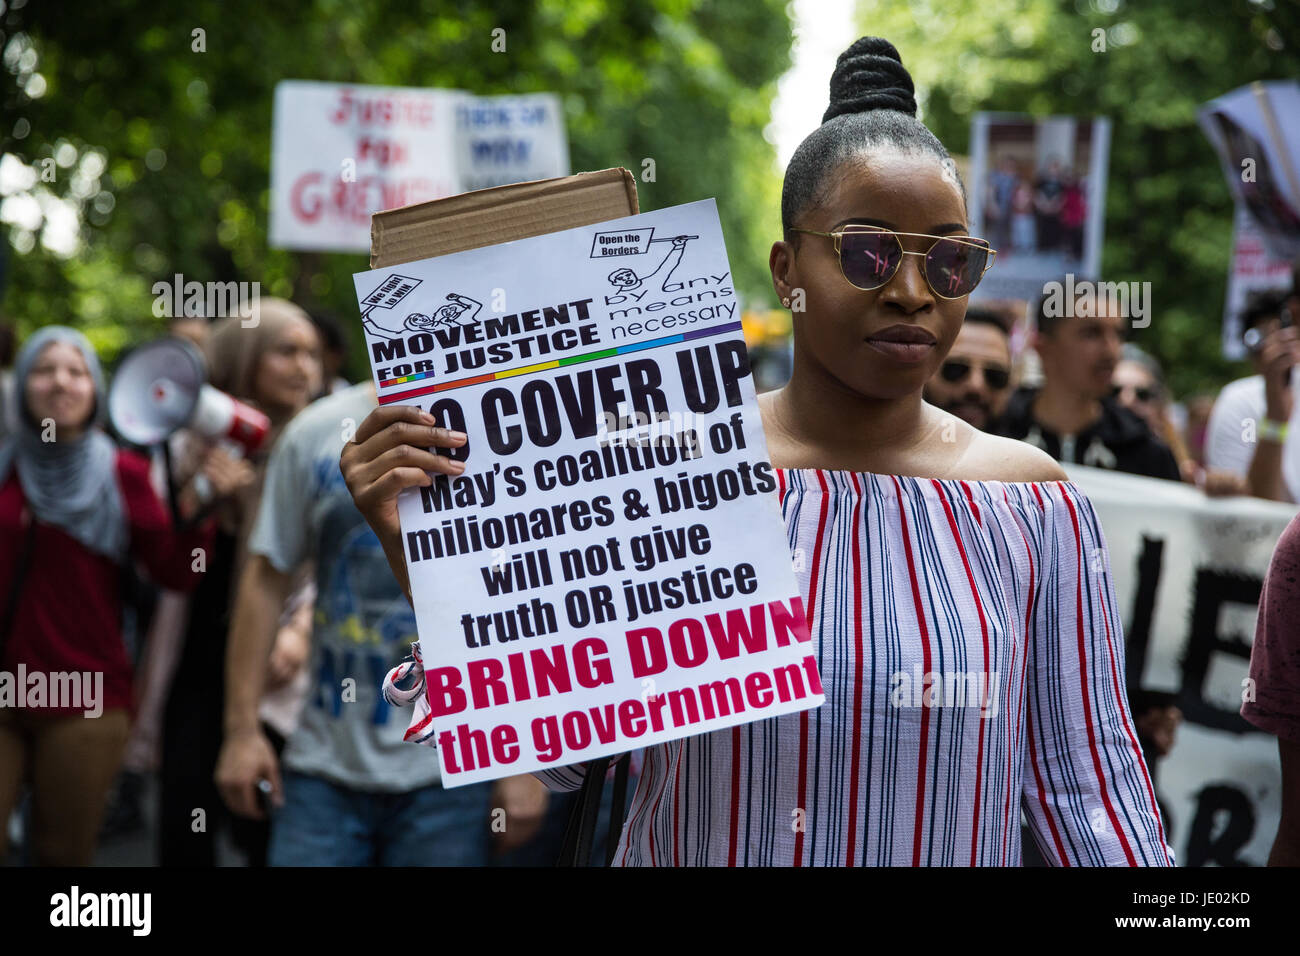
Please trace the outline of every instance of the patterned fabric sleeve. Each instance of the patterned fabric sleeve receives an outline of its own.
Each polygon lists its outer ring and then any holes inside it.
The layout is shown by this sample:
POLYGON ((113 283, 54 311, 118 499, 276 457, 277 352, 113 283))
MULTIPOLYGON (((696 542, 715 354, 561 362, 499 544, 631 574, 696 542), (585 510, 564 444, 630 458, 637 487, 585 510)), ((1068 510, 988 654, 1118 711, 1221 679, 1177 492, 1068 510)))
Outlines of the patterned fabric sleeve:
POLYGON ((554 768, 543 771, 537 771, 533 775, 543 782, 551 791, 558 792, 576 791, 581 788, 586 775, 587 765, 581 763, 568 766, 554 768))
POLYGON ((1151 780, 1138 743, 1124 689, 1124 640, 1105 540, 1091 502, 1071 481, 1034 485, 1042 510, 1039 570, 1028 648, 1026 747, 1022 804, 1035 838, 1047 862, 1059 866, 1173 866, 1173 854, 1166 842, 1151 780))

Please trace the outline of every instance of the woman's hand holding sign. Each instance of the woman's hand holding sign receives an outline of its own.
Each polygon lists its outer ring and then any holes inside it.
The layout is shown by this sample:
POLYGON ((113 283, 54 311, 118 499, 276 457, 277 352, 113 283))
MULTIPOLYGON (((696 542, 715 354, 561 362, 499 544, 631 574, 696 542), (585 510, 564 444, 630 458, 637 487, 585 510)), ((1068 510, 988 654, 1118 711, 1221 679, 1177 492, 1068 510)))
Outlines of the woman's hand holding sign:
POLYGON ((394 404, 375 408, 361 423, 352 442, 345 445, 340 458, 340 469, 356 506, 381 542, 391 567, 409 600, 411 595, 402 549, 397 497, 404 488, 430 486, 433 481, 430 472, 455 476, 464 473, 465 465, 461 462, 433 452, 429 448, 456 448, 467 444, 467 435, 439 426, 434 416, 414 406, 394 404))

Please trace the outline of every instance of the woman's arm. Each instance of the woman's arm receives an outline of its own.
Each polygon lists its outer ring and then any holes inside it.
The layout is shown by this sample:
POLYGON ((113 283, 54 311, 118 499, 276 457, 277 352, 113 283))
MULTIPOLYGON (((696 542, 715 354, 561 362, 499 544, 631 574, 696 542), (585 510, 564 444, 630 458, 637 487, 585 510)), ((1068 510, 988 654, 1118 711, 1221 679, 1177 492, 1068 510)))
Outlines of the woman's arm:
POLYGON ((1104 537, 1091 503, 1071 482, 1054 482, 1040 486, 1044 516, 1030 632, 1026 679, 1026 741, 1022 804, 1045 859, 1057 866, 1173 866, 1173 860, 1127 702, 1124 681, 1124 641, 1104 537))

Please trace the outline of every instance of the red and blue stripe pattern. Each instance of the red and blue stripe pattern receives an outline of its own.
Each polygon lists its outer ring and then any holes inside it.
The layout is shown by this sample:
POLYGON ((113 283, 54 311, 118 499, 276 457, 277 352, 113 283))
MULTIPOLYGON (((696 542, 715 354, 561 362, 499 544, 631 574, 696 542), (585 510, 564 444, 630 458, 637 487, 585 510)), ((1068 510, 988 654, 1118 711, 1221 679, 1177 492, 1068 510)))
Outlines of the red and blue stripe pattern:
MULTIPOLYGON (((1015 483, 938 480, 819 470, 780 470, 781 503, 827 699, 822 708, 649 748, 616 857, 616 865, 866 866, 1021 865, 1021 809, 1047 861, 1060 866, 1173 866, 1153 788, 1138 745, 1124 690, 1123 636, 1104 539, 1093 506, 1072 482, 1015 483), (912 673, 996 673, 996 706, 985 719, 979 707, 892 706, 891 675, 912 673)), ((582 781, 582 765, 538 773, 553 790, 576 789, 582 781)))

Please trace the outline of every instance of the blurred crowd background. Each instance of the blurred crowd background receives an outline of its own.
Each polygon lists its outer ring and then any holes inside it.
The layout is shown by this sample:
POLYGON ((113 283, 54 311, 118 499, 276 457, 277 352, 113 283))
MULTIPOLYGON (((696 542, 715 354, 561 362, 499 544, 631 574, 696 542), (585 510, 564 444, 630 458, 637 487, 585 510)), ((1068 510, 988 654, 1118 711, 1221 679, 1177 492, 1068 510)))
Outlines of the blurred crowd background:
MULTIPOLYGON (((272 89, 285 78, 506 93, 560 93, 573 170, 654 165, 655 177, 637 181, 642 210, 716 197, 759 389, 778 387, 789 374, 791 313, 777 308, 766 263, 779 223, 783 149, 774 115, 797 35, 835 7, 852 31, 891 38, 916 79, 922 118, 954 155, 966 154, 976 111, 1110 117, 1112 127, 1101 278, 1150 284, 1151 324, 1137 331, 1119 314, 1056 320, 1036 297, 973 303, 959 340, 926 395, 977 427, 1035 442, 1059 459, 1187 483, 1212 496, 1245 495, 1295 503, 1280 454, 1259 459, 1235 434, 1246 417, 1284 423, 1292 417, 1288 372, 1300 359, 1292 318, 1300 317, 1300 270, 1251 297, 1240 315, 1247 358, 1225 359, 1219 340, 1233 237, 1234 200, 1195 116, 1201 104, 1256 79, 1300 76, 1300 10, 1284 0, 972 0, 790 4, 782 0, 541 0, 513 3, 310 0, 287 15, 273 4, 209 0, 163 7, 110 0, 69 12, 56 3, 0 1, 0 237, 0 434, 17 435, 22 402, 76 428, 89 425, 117 360, 133 346, 174 334, 205 353, 213 382, 269 415, 273 440, 317 401, 365 410, 369 375, 351 275, 368 267, 364 255, 270 249, 267 238, 272 89), (264 329, 233 344, 228 324, 157 315, 153 284, 174 277, 261 283, 264 329), (33 351, 34 335, 63 325, 85 336, 56 335, 33 351), (493 53, 486 38, 503 28, 508 48, 493 53), (1111 53, 1092 49, 1099 28, 1111 53)), ((183 435, 149 464, 153 506, 217 518, 203 540, 221 574, 158 583, 142 554, 119 594, 131 716, 110 740, 59 742, 24 724, 0 755, 8 862, 265 863, 269 828, 225 812, 213 781, 229 717, 219 680, 238 578, 250 560, 280 604, 259 734, 280 753, 315 704, 312 628, 322 622, 320 583, 307 568, 268 567, 288 544, 254 525, 266 481, 266 456, 249 462, 183 435), (41 753, 66 762, 91 747, 102 756, 78 800, 42 808, 21 784, 41 753), (92 818, 64 839, 41 835, 62 811, 92 818), (195 806, 212 811, 201 838, 192 825, 195 806)), ((332 729, 296 757, 298 800, 364 830, 370 861, 552 863, 571 796, 548 793, 532 778, 459 791, 455 805, 425 806, 432 775, 391 773, 393 747, 354 727, 347 743, 332 729), (398 855, 401 822, 417 815, 440 829, 428 860, 398 855), (356 775, 309 794, 312 762, 350 746, 356 775), (520 825, 503 833, 490 828, 491 808, 505 806, 520 825)), ((995 248, 1082 258, 1083 166, 1033 168, 994 158, 983 183, 995 248)), ((1181 717, 1171 700, 1131 701, 1149 760, 1169 751, 1181 717)), ((818 79, 821 102, 785 103, 784 110, 820 115, 829 61, 818 79)), ((321 438, 312 451, 337 459, 337 446, 321 438)))

